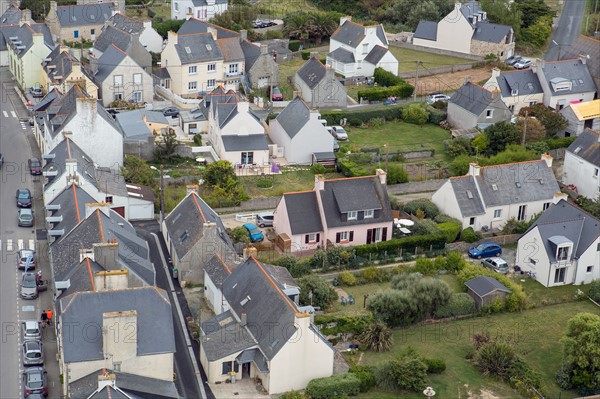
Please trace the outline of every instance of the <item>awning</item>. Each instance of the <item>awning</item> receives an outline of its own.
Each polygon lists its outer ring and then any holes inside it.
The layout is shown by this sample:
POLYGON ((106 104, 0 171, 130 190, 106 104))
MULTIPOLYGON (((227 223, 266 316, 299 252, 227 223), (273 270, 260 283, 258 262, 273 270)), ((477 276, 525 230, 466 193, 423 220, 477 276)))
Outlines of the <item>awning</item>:
POLYGON ((267 362, 262 354, 259 349, 255 348, 244 350, 236 359, 236 363, 241 364, 251 362, 253 362, 258 369, 262 372, 267 372, 268 370, 267 362))

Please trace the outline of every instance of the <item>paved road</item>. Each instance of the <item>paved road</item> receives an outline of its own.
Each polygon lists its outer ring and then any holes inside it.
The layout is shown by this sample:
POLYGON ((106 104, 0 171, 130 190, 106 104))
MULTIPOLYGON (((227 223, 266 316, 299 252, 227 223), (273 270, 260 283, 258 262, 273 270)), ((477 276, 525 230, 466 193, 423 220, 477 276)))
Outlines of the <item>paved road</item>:
POLYGON ((586 0, 566 0, 561 14, 559 20, 558 25, 554 32, 553 32, 551 44, 544 58, 547 61, 553 61, 558 60, 561 56, 580 34, 586 4, 586 0))

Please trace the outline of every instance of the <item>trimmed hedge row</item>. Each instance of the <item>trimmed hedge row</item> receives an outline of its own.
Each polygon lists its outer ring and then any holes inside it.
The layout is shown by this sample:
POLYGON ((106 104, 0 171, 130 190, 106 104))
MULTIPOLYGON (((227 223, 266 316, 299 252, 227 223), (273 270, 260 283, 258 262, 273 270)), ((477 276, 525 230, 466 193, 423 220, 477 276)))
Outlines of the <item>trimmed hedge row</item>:
POLYGON ((299 50, 301 45, 301 41, 299 40, 290 40, 288 46, 289 50, 290 50, 293 52, 295 52, 299 50))
POLYGON ((370 253, 381 253, 385 251, 390 252, 402 250, 413 250, 417 247, 427 250, 431 247, 436 250, 445 248, 446 240, 446 233, 438 233, 436 234, 406 237, 405 237, 377 243, 373 244, 365 244, 354 247, 355 254, 358 256, 366 256, 370 253))
POLYGON ((359 316, 340 316, 323 314, 325 315, 315 315, 314 324, 320 327, 320 331, 325 335, 350 334, 360 334, 367 326, 373 322, 373 317, 371 314, 359 316), (327 327, 328 325, 332 325, 335 324, 335 326, 327 327))
POLYGON ((349 373, 345 374, 341 374, 328 377, 315 379, 310 381, 307 386, 305 392, 311 399, 328 399, 345 398, 358 395, 361 390, 361 382, 355 374, 349 373))
POLYGON ((383 118, 387 121, 401 120, 402 116, 402 109, 406 107, 406 105, 389 105, 391 106, 363 109, 354 111, 338 110, 321 111, 321 119, 325 119, 329 125, 338 125, 342 119, 346 119, 349 124, 353 126, 360 126, 367 123, 374 118, 383 118))
POLYGON ((384 68, 376 67, 373 76, 376 83, 381 86, 387 87, 401 85, 406 83, 405 80, 397 76, 390 72, 383 69, 384 68))
POLYGON ((383 101, 392 96, 402 98, 406 98, 411 96, 414 90, 414 86, 407 84, 393 86, 385 88, 371 88, 363 90, 358 91, 357 95, 359 99, 364 99, 368 101, 383 101))
POLYGON ((444 111, 433 107, 429 105, 428 104, 425 108, 426 111, 429 112, 429 117, 428 122, 433 124, 438 125, 443 121, 447 119, 447 113, 444 111))

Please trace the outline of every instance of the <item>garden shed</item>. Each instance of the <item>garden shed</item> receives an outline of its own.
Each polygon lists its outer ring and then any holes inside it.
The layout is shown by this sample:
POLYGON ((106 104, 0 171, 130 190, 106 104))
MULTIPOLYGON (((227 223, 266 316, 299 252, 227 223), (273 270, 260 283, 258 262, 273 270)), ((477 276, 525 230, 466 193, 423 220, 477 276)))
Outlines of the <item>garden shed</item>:
POLYGON ((489 305, 494 302, 495 299, 505 300, 507 295, 510 293, 510 290, 494 278, 485 276, 479 276, 470 280, 465 283, 468 289, 468 293, 475 301, 477 308, 480 309, 484 306, 489 305))

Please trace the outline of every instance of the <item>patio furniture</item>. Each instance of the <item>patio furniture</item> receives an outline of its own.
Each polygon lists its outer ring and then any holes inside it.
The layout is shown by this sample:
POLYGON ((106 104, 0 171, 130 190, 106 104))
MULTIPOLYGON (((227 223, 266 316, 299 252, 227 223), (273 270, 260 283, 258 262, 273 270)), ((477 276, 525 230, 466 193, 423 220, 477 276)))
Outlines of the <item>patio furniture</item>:
POLYGON ((341 304, 345 306, 346 304, 347 306, 347 301, 345 297, 346 296, 341 296, 341 304))
POLYGON ((349 304, 352 305, 355 303, 355 299, 354 299, 353 295, 349 295, 348 300, 349 300, 349 304))

